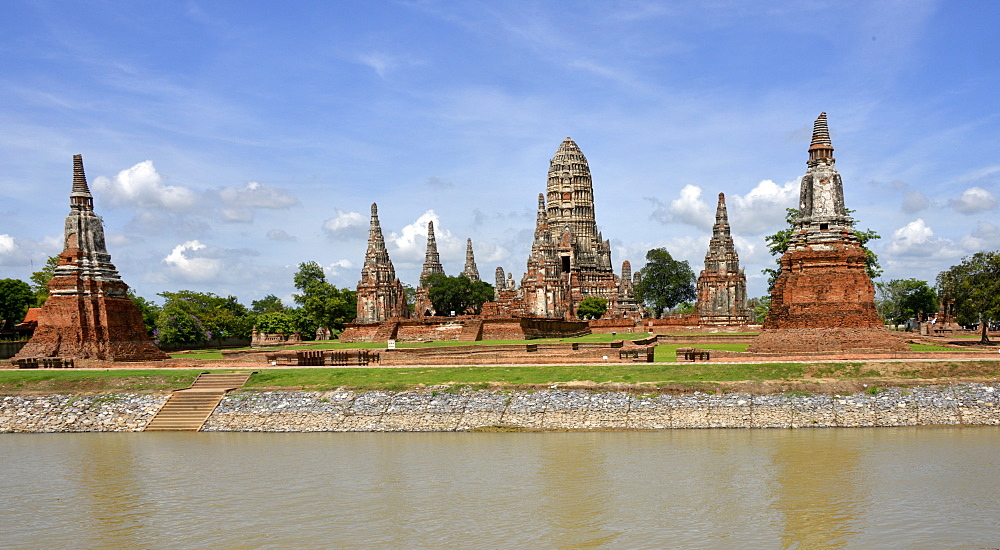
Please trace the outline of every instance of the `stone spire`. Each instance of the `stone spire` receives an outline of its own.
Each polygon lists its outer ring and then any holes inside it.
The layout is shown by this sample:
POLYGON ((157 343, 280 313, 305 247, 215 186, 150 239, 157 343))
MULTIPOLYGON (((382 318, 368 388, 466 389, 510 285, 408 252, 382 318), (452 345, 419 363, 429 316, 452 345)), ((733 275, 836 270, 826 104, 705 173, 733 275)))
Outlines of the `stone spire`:
POLYGON ((571 138, 567 137, 560 145, 550 162, 547 184, 548 222, 551 226, 561 228, 565 225, 569 225, 571 231, 579 239, 587 238, 595 239, 597 235, 594 207, 594 200, 592 180, 588 162, 579 147, 571 138))
POLYGON ((465 265, 461 274, 472 281, 480 281, 480 276, 475 261, 472 243, 472 239, 470 237, 467 241, 467 245, 465 265))
POLYGON ((887 330, 874 305, 874 287, 866 270, 866 253, 851 228, 852 219, 846 214, 841 177, 836 169, 826 116, 823 112, 815 121, 806 172, 801 181, 800 208, 787 249, 780 259, 781 269, 772 291, 770 308, 761 333, 747 349, 752 352, 790 353, 839 352, 849 350, 908 350, 907 344, 887 330))
POLYGON ((396 276, 393 265, 387 251, 377 212, 377 203, 371 205, 371 216, 368 246, 357 290, 357 323, 375 323, 391 318, 408 317, 404 288, 396 276))
POLYGON ((715 223, 713 227, 713 233, 705 259, 705 270, 717 272, 734 272, 739 271, 739 262, 738 257, 731 234, 724 193, 719 193, 715 223))
POLYGON ((18 357, 65 357, 119 361, 158 360, 169 358, 153 344, 146 332, 141 313, 128 296, 128 286, 123 282, 106 249, 103 221, 94 213, 93 198, 88 188, 81 155, 73 155, 73 182, 70 197, 70 211, 64 223, 64 247, 49 284, 49 296, 38 315, 38 327, 29 343, 19 352, 18 357))
POLYGON ((724 193, 719 193, 716 216, 713 232, 705 258, 705 268, 699 275, 697 283, 698 296, 696 306, 700 324, 717 325, 746 325, 749 321, 749 311, 746 299, 746 280, 744 272, 739 266, 739 259, 731 234, 724 193))
POLYGON ((442 264, 440 262, 440 256, 437 249, 436 240, 433 221, 429 221, 428 225, 427 242, 425 258, 420 278, 420 285, 424 286, 428 277, 435 274, 445 274, 442 264))
POLYGON ((792 247, 808 242, 831 242, 843 239, 856 240, 851 226, 853 222, 846 211, 841 177, 836 169, 832 143, 827 123, 826 113, 821 113, 814 123, 813 137, 808 152, 807 170, 801 181, 800 194, 799 214, 795 221, 795 231, 792 237, 792 247))

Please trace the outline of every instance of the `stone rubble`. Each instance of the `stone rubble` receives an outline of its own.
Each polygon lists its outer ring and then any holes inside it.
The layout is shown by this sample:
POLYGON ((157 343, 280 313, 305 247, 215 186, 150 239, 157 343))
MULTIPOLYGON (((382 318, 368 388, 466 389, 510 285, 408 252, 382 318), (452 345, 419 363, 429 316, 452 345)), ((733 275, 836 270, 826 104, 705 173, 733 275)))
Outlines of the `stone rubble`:
MULTIPOLYGON (((334 431, 343 432, 458 431, 481 430, 648 430, 694 428, 761 428, 864 427, 935 425, 1000 425, 1000 384, 965 383, 946 386, 879 389, 877 393, 832 396, 794 393, 759 395, 741 393, 669 395, 556 389, 537 391, 460 391, 444 388, 405 392, 372 391, 282 392, 236 392, 227 395, 206 423, 202 431, 309 432, 334 431)), ((118 394, 81 395, 0 396, 0 432, 140 431, 166 399, 168 394, 118 394)))

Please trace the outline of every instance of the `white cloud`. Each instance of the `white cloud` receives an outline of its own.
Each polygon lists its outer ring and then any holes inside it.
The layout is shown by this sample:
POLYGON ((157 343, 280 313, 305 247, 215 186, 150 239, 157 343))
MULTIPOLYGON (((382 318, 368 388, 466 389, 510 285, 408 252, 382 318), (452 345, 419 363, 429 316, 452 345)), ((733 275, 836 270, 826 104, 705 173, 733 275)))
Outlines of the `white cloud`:
POLYGON ((365 238, 368 234, 368 220, 360 212, 346 212, 339 209, 335 209, 335 216, 324 221, 322 228, 329 238, 334 239, 365 238))
POLYGON ((242 208, 234 207, 232 208, 222 208, 221 211, 224 221, 235 223, 250 223, 254 220, 253 212, 242 208))
POLYGON ((280 241, 284 241, 288 242, 297 240, 295 237, 280 229, 272 229, 267 232, 266 237, 269 240, 280 241))
POLYGON ((730 223, 734 234, 757 234, 784 227, 785 223, 786 208, 796 207, 800 188, 800 179, 793 180, 780 186, 770 179, 760 181, 750 192, 745 195, 734 194, 726 197, 730 223))
POLYGON ((930 206, 930 202, 922 192, 914 190, 915 191, 907 190, 904 193, 904 199, 901 208, 904 213, 911 214, 925 210, 930 206))
POLYGON ((18 248, 16 243, 14 237, 6 234, 0 234, 0 255, 6 255, 14 253, 18 248))
POLYGON ((919 218, 894 231, 886 248, 887 253, 894 256, 925 257, 951 257, 957 253, 953 242, 945 238, 935 238, 933 230, 928 226, 922 218, 919 218))
POLYGON ((241 189, 230 187, 224 187, 219 192, 220 199, 227 204, 244 208, 256 208, 279 209, 287 208, 299 204, 299 200, 292 194, 284 190, 274 188, 251 180, 241 189))
POLYGON ((222 261, 217 258, 199 256, 199 253, 209 252, 205 245, 196 240, 192 240, 176 246, 163 260, 170 268, 174 274, 188 282, 207 282, 217 278, 222 268, 222 261))
POLYGON ((1000 248, 1000 228, 988 222, 981 221, 977 225, 976 229, 966 236, 962 238, 961 243, 964 248, 971 252, 976 252, 1000 248))
POLYGON ((176 211, 185 211, 197 203, 197 194, 188 187, 165 185, 163 177, 157 172, 151 160, 146 160, 120 172, 113 178, 102 176, 95 179, 93 185, 95 191, 107 195, 114 206, 136 206, 146 208, 160 208, 176 211))
POLYGON ((997 199, 991 192, 983 188, 977 186, 966 189, 957 199, 952 199, 948 201, 950 207, 960 213, 965 214, 972 214, 997 208, 997 199))
POLYGON ((681 223, 704 229, 710 229, 714 223, 714 209, 700 198, 702 191, 700 187, 689 184, 683 187, 680 192, 680 197, 671 201, 666 205, 656 198, 645 198, 655 206, 651 217, 662 223, 681 223))
POLYGON ((329 277, 333 278, 341 275, 345 272, 343 271, 352 269, 354 265, 349 259, 341 259, 323 267, 324 273, 329 277))
POLYGON ((428 210, 415 221, 405 227, 398 233, 390 232, 387 239, 395 248, 390 253, 393 258, 398 258, 402 261, 421 261, 425 258, 428 222, 433 221, 435 226, 435 238, 440 243, 442 234, 439 217, 433 210, 428 210))

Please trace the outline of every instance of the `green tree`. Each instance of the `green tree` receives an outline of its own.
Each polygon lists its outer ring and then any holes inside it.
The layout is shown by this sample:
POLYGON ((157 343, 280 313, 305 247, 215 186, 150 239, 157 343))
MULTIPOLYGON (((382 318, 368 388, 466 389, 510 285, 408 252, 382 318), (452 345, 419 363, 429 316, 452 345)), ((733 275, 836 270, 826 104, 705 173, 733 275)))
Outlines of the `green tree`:
MULTIPOLYGON (((799 210, 794 208, 787 208, 785 221, 787 226, 773 234, 765 237, 770 253, 775 257, 776 268, 766 268, 761 271, 768 276, 768 291, 772 291, 775 283, 780 273, 780 258, 787 251, 794 230, 795 222, 799 214, 799 210)), ((881 238, 879 234, 871 229, 859 230, 854 228, 854 233, 866 255, 866 270, 870 278, 874 280, 881 276, 882 270, 876 254, 867 247, 868 242, 881 238)), ((857 221, 852 218, 851 227, 855 227, 857 221)), ((848 216, 855 210, 847 209, 848 216)))
POLYGON ((220 345, 224 339, 232 337, 248 339, 253 325, 253 317, 246 308, 233 296, 222 297, 211 293, 203 293, 187 290, 159 293, 165 300, 163 308, 157 318, 157 326, 159 337, 165 344, 196 344, 211 340, 220 345), (198 339, 193 335, 200 330, 204 338, 198 339), (192 323, 187 317, 193 318, 196 322, 192 323), (177 326, 167 326, 162 323, 173 324, 177 326))
POLYGON ((930 314, 938 311, 938 301, 936 292, 926 282, 910 278, 912 279, 893 279, 886 283, 878 283, 876 303, 878 311, 883 318, 894 325, 899 325, 912 318, 918 318, 922 314, 930 314))
POLYGON ((937 278, 937 284, 940 295, 952 299, 957 320, 961 324, 979 323, 981 331, 981 344, 989 344, 988 331, 989 324, 1000 321, 1000 250, 990 252, 979 252, 963 259, 961 263, 939 274, 937 278))
POLYGON ((142 315, 145 327, 148 334, 152 335, 156 327, 157 319, 161 309, 157 304, 138 295, 130 288, 128 291, 128 297, 136 306, 142 315))
POLYGON ((452 312, 458 315, 470 313, 477 314, 481 311, 482 304, 493 299, 493 286, 483 281, 472 281, 463 275, 452 277, 441 274, 435 274, 428 277, 424 283, 428 290, 428 297, 438 315, 448 315, 452 312))
POLYGON ((285 312, 268 312, 257 315, 255 319, 255 326, 260 332, 268 334, 276 334, 280 332, 288 335, 296 331, 292 316, 285 312))
POLYGON ((576 311, 577 318, 586 318, 599 319, 607 310, 607 300, 596 296, 589 296, 582 299, 578 305, 576 311))
POLYGON ((762 297, 750 298, 748 301, 748 305, 753 313, 753 321, 757 324, 762 324, 766 318, 771 304, 771 295, 761 296, 762 297))
MULTIPOLYGON (((322 267, 315 261, 299 263, 299 269, 294 276, 294 287, 301 292, 292 296, 295 302, 300 305, 304 312, 317 326, 326 327, 332 330, 341 330, 344 324, 349 322, 356 318, 356 293, 348 289, 340 289, 327 282, 322 267)), ((303 332, 304 337, 308 336, 307 332, 303 332)))
POLYGON ((639 275, 637 283, 634 288, 636 299, 641 303, 645 304, 654 318, 659 318, 664 312, 685 301, 692 301, 696 299, 696 278, 688 262, 675 260, 665 248, 657 248, 648 251, 646 255, 646 265, 638 271, 639 275))
POLYGON ((35 295, 28 283, 17 279, 0 279, 0 330, 6 325, 12 326, 22 322, 28 309, 35 304, 35 295))
POLYGON ((38 271, 34 272, 30 275, 31 287, 36 299, 35 303, 35 307, 41 307, 47 299, 49 294, 48 287, 48 283, 54 275, 55 268, 58 264, 60 260, 59 255, 48 257, 45 266, 38 271))
POLYGON ((251 312, 255 314, 276 313, 282 313, 287 311, 288 309, 277 296, 270 294, 258 300, 251 301, 251 312))

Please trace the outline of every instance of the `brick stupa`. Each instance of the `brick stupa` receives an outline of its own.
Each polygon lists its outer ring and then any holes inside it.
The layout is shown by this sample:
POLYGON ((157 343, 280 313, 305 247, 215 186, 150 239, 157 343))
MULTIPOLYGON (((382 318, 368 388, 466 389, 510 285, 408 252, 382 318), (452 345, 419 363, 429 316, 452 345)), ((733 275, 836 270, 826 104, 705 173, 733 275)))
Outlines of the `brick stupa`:
POLYGON ((503 294, 498 287, 498 310, 529 317, 574 319, 577 305, 586 297, 595 296, 607 300, 607 317, 620 317, 637 312, 638 308, 633 299, 620 300, 627 290, 623 291, 620 278, 613 272, 610 242, 604 239, 596 226, 593 185, 588 161, 577 144, 568 136, 560 145, 550 162, 545 195, 540 194, 534 239, 520 288, 514 293, 503 294))
POLYGON ((392 318, 408 318, 408 310, 403 286, 396 276, 393 265, 387 251, 377 212, 377 204, 373 203, 371 207, 371 216, 368 246, 357 290, 357 314, 356 323, 376 323, 392 318))
POLYGON ((874 305, 874 288, 866 269, 866 254, 852 228, 852 221, 845 208, 842 180, 836 169, 826 116, 823 112, 815 122, 806 173, 801 181, 799 210, 787 250, 780 259, 781 271, 773 289, 771 305, 762 332, 749 347, 747 351, 762 353, 800 353, 862 351, 904 351, 909 349, 905 342, 887 330, 874 305))
POLYGON ((699 275, 697 282, 697 295, 696 310, 699 316, 699 323, 703 325, 747 325, 750 319, 746 296, 746 278, 743 270, 739 266, 739 259, 731 234, 724 194, 719 193, 716 217, 708 250, 705 257, 705 267, 699 275))
POLYGON ((427 279, 433 275, 446 275, 440 260, 440 255, 437 248, 433 221, 428 222, 426 249, 425 254, 425 260, 423 264, 418 286, 415 290, 415 306, 414 311, 419 317, 437 314, 429 297, 429 288, 427 285, 427 279))
POLYGON ((127 295, 128 287, 121 279, 106 248, 102 220, 94 213, 92 196, 87 183, 81 155, 74 155, 74 176, 70 200, 71 210, 65 221, 64 248, 48 286, 49 296, 38 314, 38 326, 32 338, 18 354, 17 358, 42 357, 60 357, 117 361, 163 360, 169 357, 153 344, 146 331, 141 313, 127 295))

